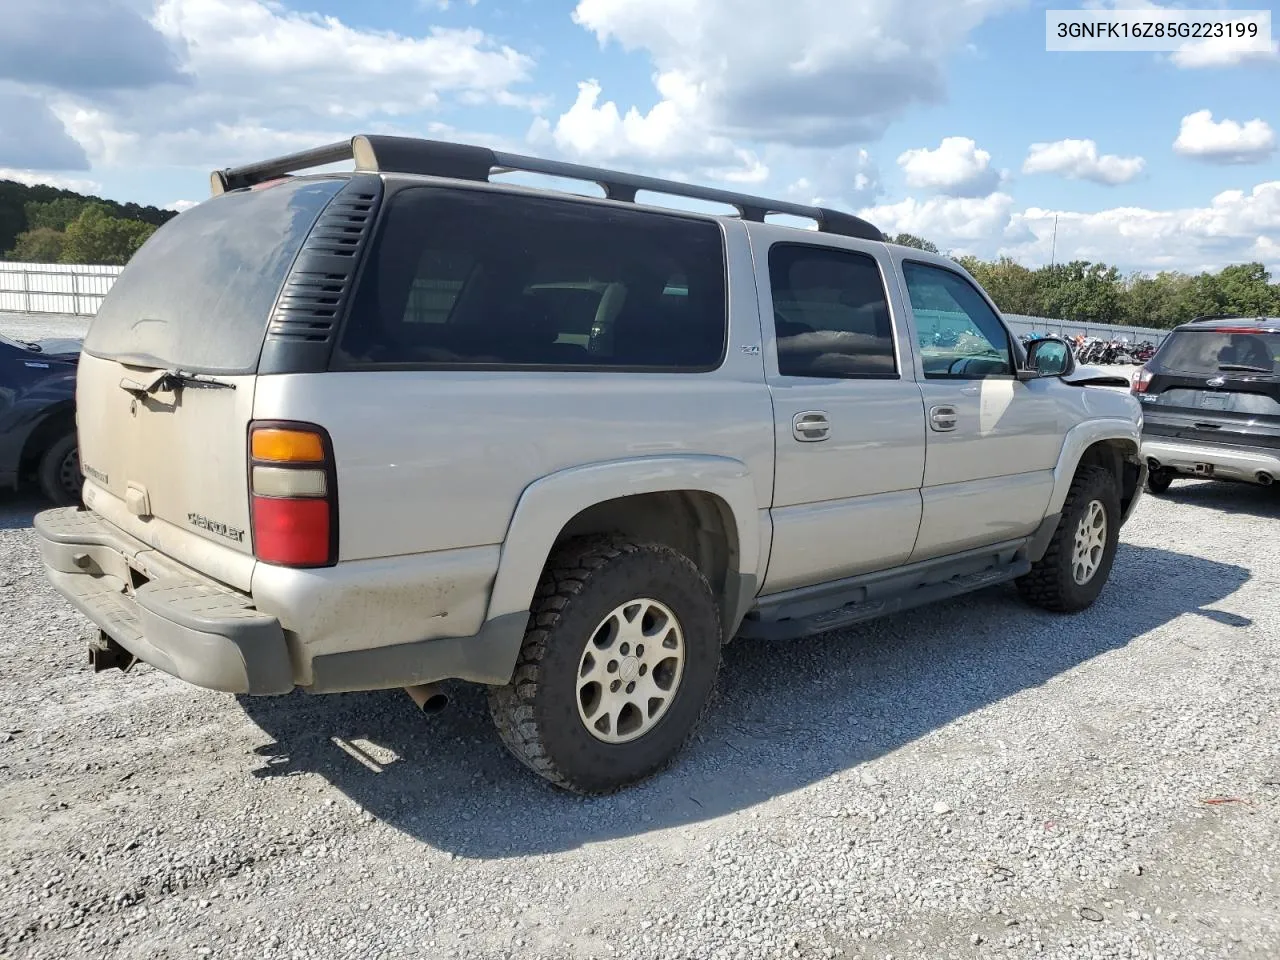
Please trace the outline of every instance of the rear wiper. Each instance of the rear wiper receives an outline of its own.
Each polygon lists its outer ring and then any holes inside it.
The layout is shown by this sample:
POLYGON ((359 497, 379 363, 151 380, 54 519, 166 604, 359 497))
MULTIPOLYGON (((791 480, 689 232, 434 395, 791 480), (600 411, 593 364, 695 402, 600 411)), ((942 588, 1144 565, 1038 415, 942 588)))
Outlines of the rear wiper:
POLYGON ((1274 372, 1274 367, 1264 367, 1252 365, 1227 363, 1225 364, 1219 364, 1218 369, 1225 372, 1248 372, 1270 374, 1274 372))
POLYGON ((227 381, 177 370, 158 370, 147 382, 140 382, 127 377, 121 379, 119 385, 122 389, 137 395, 145 396, 164 391, 174 391, 185 386, 208 389, 236 389, 236 384, 227 381))

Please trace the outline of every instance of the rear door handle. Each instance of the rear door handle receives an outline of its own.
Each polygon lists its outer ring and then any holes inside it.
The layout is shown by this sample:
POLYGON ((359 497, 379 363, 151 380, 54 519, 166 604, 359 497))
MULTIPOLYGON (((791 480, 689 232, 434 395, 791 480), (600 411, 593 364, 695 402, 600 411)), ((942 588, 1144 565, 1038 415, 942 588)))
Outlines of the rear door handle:
POLYGON ((817 442, 829 438, 830 425, 825 411, 807 411, 796 414, 793 418, 793 437, 800 442, 817 442))
POLYGON ((946 405, 939 405, 931 408, 930 413, 930 425, 933 430, 940 432, 947 432, 955 430, 958 422, 958 414, 954 406, 946 405))

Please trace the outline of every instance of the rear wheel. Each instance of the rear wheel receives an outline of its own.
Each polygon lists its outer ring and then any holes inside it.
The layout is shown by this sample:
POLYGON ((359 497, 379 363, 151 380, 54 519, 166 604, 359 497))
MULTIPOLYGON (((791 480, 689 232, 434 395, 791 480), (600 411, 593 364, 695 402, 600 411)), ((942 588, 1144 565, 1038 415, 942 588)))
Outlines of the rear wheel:
POLYGON ((490 691, 490 710, 505 745, 527 767, 558 786, 581 794, 605 794, 642 780, 670 764, 692 735, 710 703, 719 667, 722 635, 717 605, 709 584, 689 558, 665 546, 617 539, 594 539, 572 543, 553 558, 538 590, 521 654, 511 684, 490 691))
POLYGON ((46 498, 60 506, 70 506, 81 501, 83 479, 80 466, 76 434, 74 432, 60 438, 47 449, 41 458, 38 469, 38 478, 42 491, 46 498))
POLYGON ((1173 471, 1166 469, 1155 469, 1148 472, 1146 487, 1147 492, 1154 494, 1162 494, 1168 491, 1174 479, 1173 471))
POLYGON ((1104 467, 1086 466, 1078 471, 1067 495, 1059 523, 1046 553, 1033 567, 1031 572, 1017 581, 1018 590, 1026 600, 1047 610, 1066 613, 1077 612, 1090 606, 1101 592, 1109 576, 1117 548, 1121 513, 1118 489, 1113 473, 1104 467))

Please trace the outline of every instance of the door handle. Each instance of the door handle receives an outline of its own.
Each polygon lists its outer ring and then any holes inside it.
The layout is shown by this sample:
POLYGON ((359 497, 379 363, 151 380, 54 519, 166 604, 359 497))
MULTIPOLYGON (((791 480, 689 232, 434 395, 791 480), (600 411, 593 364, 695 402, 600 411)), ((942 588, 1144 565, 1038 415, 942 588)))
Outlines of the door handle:
POLYGON ((958 414, 954 406, 947 405, 938 405, 930 409, 930 425, 933 430, 940 432, 947 432, 955 430, 958 422, 958 414))
POLYGON ((796 414, 793 418, 793 437, 800 442, 817 442, 829 438, 830 425, 825 412, 821 411, 807 411, 796 414))

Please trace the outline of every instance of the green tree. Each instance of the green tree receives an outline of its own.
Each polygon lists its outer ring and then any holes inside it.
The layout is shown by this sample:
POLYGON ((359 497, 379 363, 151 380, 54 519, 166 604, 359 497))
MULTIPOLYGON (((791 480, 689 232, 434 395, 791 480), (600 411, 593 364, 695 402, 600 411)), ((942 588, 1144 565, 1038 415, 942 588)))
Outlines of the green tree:
POLYGON ((58 231, 64 231, 70 223, 74 221, 92 201, 86 198, 72 197, 60 197, 46 202, 31 201, 25 204, 25 211, 28 230, 46 228, 58 231))
POLYGON ((1042 309, 1039 286, 1035 273, 1008 257, 1003 257, 994 263, 983 261, 973 257, 965 257, 959 261, 978 281, 990 295, 1002 312, 1011 314, 1038 315, 1042 309))
POLYGON ((66 242, 62 257, 63 263, 104 264, 124 265, 157 227, 140 221, 120 218, 111 215, 111 207, 94 203, 87 206, 66 229, 66 242))
POLYGON ((888 238, 888 242, 900 245, 911 247, 935 254, 939 253, 938 248, 931 242, 915 235, 904 232, 899 232, 896 236, 888 238))
POLYGON ((1121 303, 1123 294, 1119 272, 1115 267, 1086 261, 1074 261, 1070 263, 1041 268, 1036 272, 1044 315, 1052 318, 1077 322, 1118 323, 1122 317, 1121 303))
POLYGON ((56 263, 60 261, 65 247, 65 236, 61 231, 46 227, 40 227, 24 232, 17 237, 14 247, 7 257, 11 260, 32 263, 56 263))
POLYGON ((1125 282, 1122 306, 1123 322, 1131 325, 1161 328, 1171 328, 1191 317, 1184 314, 1184 306, 1187 302, 1187 289, 1192 279, 1184 274, 1173 272, 1162 272, 1153 277, 1139 273, 1132 274, 1125 282))
POLYGON ((1280 309, 1276 294, 1277 288, 1271 285, 1269 273, 1261 262, 1227 266, 1216 276, 1221 302, 1227 312, 1250 316, 1261 316, 1276 312, 1280 309))

